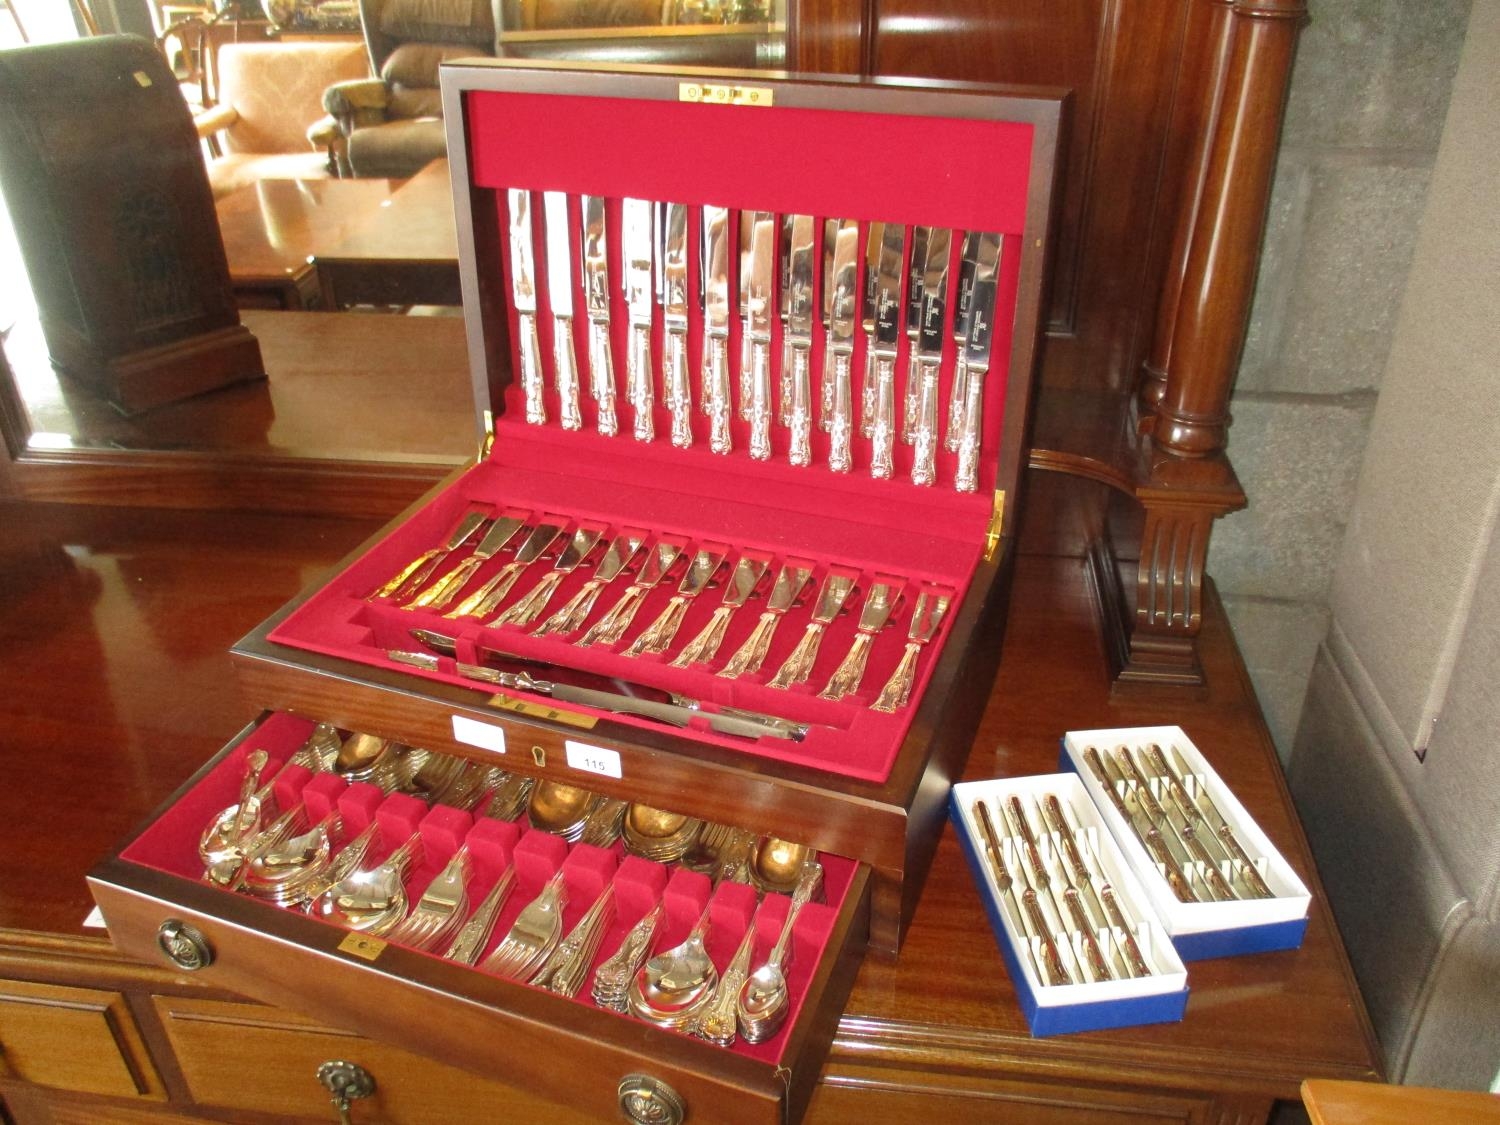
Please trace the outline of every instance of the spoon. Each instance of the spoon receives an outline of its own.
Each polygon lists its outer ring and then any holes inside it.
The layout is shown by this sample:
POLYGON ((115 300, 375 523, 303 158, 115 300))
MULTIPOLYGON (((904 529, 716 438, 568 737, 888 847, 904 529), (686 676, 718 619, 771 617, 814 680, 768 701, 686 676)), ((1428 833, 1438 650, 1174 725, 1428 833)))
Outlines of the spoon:
POLYGON ((807 861, 816 857, 811 848, 805 845, 770 836, 760 838, 754 846, 749 863, 750 880, 761 892, 788 894, 793 893, 807 861))
POLYGON ((268 754, 263 749, 256 749, 247 756, 245 772, 236 804, 224 809, 214 818, 200 839, 199 854, 206 864, 212 863, 211 855, 220 852, 254 832, 259 826, 261 803, 255 796, 260 784, 260 778, 269 760, 268 754))
POLYGON ((283 813, 267 827, 252 836, 231 842, 215 852, 210 852, 206 858, 205 880, 219 886, 235 885, 248 859, 281 841, 301 814, 300 806, 283 813))
POLYGON ((631 1012, 640 1018, 662 1026, 677 1027, 690 1021, 711 997, 718 980, 718 972, 705 948, 705 937, 711 922, 711 907, 706 907, 696 924, 683 942, 646 962, 632 979, 629 991, 629 1005, 631 1012))
POLYGON ((735 1007, 741 1033, 748 1043, 759 1043, 775 1034, 784 1020, 790 1006, 784 969, 794 922, 801 909, 811 899, 821 883, 823 873, 821 865, 809 860, 804 865, 784 924, 767 962, 752 973, 741 988, 735 1007))
POLYGON ((255 896, 281 899, 294 897, 299 893, 301 885, 324 867, 330 858, 332 849, 331 834, 339 828, 339 814, 333 811, 322 821, 304 833, 259 851, 247 858, 240 885, 245 892, 255 896))
POLYGON ((414 834, 378 867, 354 872, 319 895, 309 906, 309 914, 353 930, 378 936, 386 932, 400 920, 406 912, 407 900, 403 879, 408 863, 421 852, 420 834, 414 834))

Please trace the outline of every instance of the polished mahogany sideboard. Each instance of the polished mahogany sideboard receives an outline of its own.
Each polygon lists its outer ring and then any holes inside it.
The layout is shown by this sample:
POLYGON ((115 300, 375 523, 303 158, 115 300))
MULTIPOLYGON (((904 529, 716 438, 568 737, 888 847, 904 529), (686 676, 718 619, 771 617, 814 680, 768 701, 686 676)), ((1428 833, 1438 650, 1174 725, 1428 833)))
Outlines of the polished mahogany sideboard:
MULTIPOLYGON (((374 529, 367 521, 321 517, 9 503, 0 505, 0 560, 7 609, 0 619, 0 716, 12 778, 0 795, 0 1095, 17 1123, 194 1120, 278 1123, 335 1119, 313 1071, 330 1058, 358 1061, 377 1077, 378 1095, 354 1107, 354 1121, 443 1123, 502 1117, 567 1122, 569 1112, 506 1084, 503 1074, 474 1075, 195 983, 191 975, 126 960, 80 922, 90 906, 82 876, 250 717, 228 666, 227 646, 374 529)), ((927 1114, 1042 1122, 1216 1122, 1265 1120, 1279 1098, 1293 1102, 1305 1077, 1377 1079, 1379 1052, 1253 695, 1221 610, 1209 590, 1201 642, 1210 687, 1199 699, 1153 692, 1116 700, 1081 558, 1037 553, 1020 558, 999 676, 964 776, 974 778, 1054 770, 1064 730, 1179 721, 1315 892, 1306 944, 1294 951, 1193 963, 1184 1022, 1047 1039, 1030 1038, 951 828, 946 829, 899 961, 865 958, 806 1120, 896 1122, 927 1114)))

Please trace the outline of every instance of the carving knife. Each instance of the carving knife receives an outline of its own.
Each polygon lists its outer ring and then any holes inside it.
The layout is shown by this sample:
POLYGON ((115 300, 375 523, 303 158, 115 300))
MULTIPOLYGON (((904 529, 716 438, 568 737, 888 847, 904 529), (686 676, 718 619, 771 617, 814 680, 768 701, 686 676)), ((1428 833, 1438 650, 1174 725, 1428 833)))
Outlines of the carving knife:
POLYGON ((905 228, 897 224, 884 224, 876 282, 875 313, 873 342, 875 395, 874 417, 871 435, 871 475, 878 480, 892 477, 895 419, 895 368, 902 302, 903 259, 905 228))
POLYGON ((956 453, 959 448, 967 389, 967 369, 965 350, 971 317, 973 286, 978 263, 979 233, 971 231, 965 234, 961 249, 957 301, 952 325, 957 359, 950 393, 947 428, 944 445, 949 452, 956 453))
POLYGON ((851 441, 853 424, 851 374, 854 335, 859 302, 860 251, 857 220, 837 221, 834 233, 830 268, 824 291, 824 314, 826 326, 825 364, 821 398, 824 429, 830 434, 829 467, 838 472, 848 472, 852 466, 851 441))
POLYGON ((732 406, 728 361, 730 304, 729 281, 729 210, 723 207, 705 206, 702 210, 702 254, 700 274, 705 331, 701 395, 703 408, 710 418, 710 448, 713 453, 728 454, 732 447, 730 420, 732 406))
POLYGON ((540 361, 540 346, 536 330, 537 298, 536 293, 530 192, 520 189, 508 189, 508 197, 512 302, 517 310, 522 390, 524 394, 526 422, 533 424, 543 424, 547 421, 540 361))
POLYGON ((653 204, 649 201, 627 198, 622 203, 622 238, 624 265, 622 283, 629 319, 629 343, 626 360, 627 380, 627 396, 634 413, 634 435, 637 440, 649 442, 655 439, 653 412, 654 393, 651 348, 653 268, 653 204))
POLYGON ((663 386, 664 400, 672 416, 671 443, 678 448, 689 448, 692 443, 691 421, 692 401, 687 358, 688 311, 688 208, 684 204, 670 203, 665 205, 660 262, 665 344, 663 386))
POLYGON ((1001 250, 1001 235, 983 232, 977 239, 974 280, 970 301, 968 330, 963 353, 963 363, 966 374, 964 414, 959 443, 955 488, 962 492, 975 491, 982 431, 983 385, 990 365, 997 294, 998 272, 1001 250))
MULTIPOLYGON (((933 485, 936 472, 935 457, 941 426, 938 402, 938 383, 944 343, 949 261, 952 231, 946 228, 931 228, 928 233, 923 276, 920 323, 912 367, 916 376, 916 419, 913 428, 914 459, 912 473, 913 484, 933 485)), ((908 382, 907 408, 912 406, 912 385, 908 382)))
POLYGON ((752 459, 767 460, 771 453, 772 394, 770 370, 771 319, 774 296, 774 278, 776 270, 775 235, 776 220, 772 212, 755 212, 752 222, 750 266, 746 284, 750 347, 750 412, 751 432, 749 450, 752 459))
POLYGON ((811 351, 814 308, 814 273, 817 262, 817 225, 811 215, 797 215, 792 217, 787 279, 784 303, 787 310, 786 335, 789 370, 783 373, 783 383, 788 389, 787 423, 790 430, 788 462, 797 467, 811 464, 811 351))
POLYGON ((914 444, 919 398, 918 344, 922 325, 925 287, 925 274, 928 256, 928 243, 933 228, 918 225, 912 228, 912 246, 908 275, 904 319, 905 333, 908 340, 908 368, 905 390, 901 440, 908 445, 914 444))
POLYGON ((560 425, 567 430, 578 430, 582 428, 579 398, 579 379, 572 331, 574 306, 573 300, 572 259, 570 247, 567 194, 548 190, 543 193, 547 255, 548 298, 553 318, 553 353, 555 385, 560 399, 560 425))
POLYGON ((589 323, 589 345, 590 393, 597 406, 597 430, 603 436, 615 436, 618 432, 616 401, 616 383, 610 337, 610 299, 607 256, 607 236, 605 202, 602 196, 586 195, 582 197, 582 237, 581 252, 586 306, 589 323))

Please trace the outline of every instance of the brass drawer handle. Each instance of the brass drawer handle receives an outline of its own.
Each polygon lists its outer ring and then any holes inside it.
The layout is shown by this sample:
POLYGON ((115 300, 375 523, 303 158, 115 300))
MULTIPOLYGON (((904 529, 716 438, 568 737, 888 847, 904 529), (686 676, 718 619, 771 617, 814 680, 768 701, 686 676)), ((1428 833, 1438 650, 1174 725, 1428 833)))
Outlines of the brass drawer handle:
POLYGON ((669 1084, 648 1075, 636 1073, 625 1076, 618 1088, 618 1102, 627 1119, 640 1125, 680 1125, 686 1118, 686 1102, 669 1084))
POLYGON ((176 919, 168 919, 158 927, 157 944, 170 961, 182 970, 191 972, 204 969, 214 961, 213 950, 203 933, 194 926, 176 919))
POLYGON ((352 1120, 349 1112, 351 1102, 370 1096, 376 1089, 375 1079, 367 1070, 355 1063, 338 1060, 329 1060, 320 1065, 316 1073, 317 1080, 330 1092, 333 1106, 338 1113, 341 1125, 351 1125, 352 1120))

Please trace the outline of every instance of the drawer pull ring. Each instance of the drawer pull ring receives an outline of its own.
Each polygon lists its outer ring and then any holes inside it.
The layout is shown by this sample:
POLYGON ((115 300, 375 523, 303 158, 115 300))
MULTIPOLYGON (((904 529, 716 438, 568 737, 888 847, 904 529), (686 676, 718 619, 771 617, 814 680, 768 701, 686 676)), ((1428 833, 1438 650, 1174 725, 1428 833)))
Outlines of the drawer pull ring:
POLYGON ((686 1118, 686 1104, 680 1095, 668 1084, 647 1074, 628 1074, 621 1082, 617 1091, 619 1104, 627 1119, 639 1125, 680 1125, 686 1118))
POLYGON ((330 1059, 319 1066, 316 1075, 319 1082, 330 1092, 332 1103, 338 1113, 341 1125, 351 1125, 352 1120, 349 1112, 351 1102, 370 1096, 376 1089, 375 1079, 367 1070, 355 1063, 330 1059))
POLYGON ((182 970, 191 972, 205 968, 212 963, 214 956, 212 948, 201 931, 189 924, 175 919, 168 919, 159 926, 157 936, 157 945, 172 963, 182 970))

